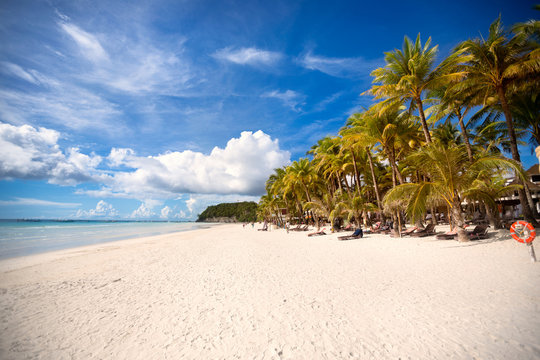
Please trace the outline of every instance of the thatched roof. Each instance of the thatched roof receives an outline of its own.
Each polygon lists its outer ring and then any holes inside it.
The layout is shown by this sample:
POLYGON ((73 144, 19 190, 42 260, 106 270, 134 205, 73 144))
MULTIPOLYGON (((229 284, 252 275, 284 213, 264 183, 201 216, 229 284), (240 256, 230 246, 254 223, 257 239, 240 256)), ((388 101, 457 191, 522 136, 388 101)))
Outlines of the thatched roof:
POLYGON ((537 164, 533 165, 525 172, 529 175, 540 175, 540 166, 537 164))

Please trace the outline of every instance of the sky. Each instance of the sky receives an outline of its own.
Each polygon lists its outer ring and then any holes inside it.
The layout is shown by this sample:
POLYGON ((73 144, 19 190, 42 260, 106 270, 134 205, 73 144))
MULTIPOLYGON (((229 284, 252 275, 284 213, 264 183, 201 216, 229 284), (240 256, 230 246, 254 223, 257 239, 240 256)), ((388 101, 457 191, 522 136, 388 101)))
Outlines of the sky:
MULTIPOLYGON (((439 60, 448 54, 460 41, 486 34, 490 23, 500 15, 505 26, 538 17, 530 1, 360 1, 216 1, 194 0, 109 1, 3 0, 0 5, 0 218, 193 220, 210 204, 241 201, 257 201, 264 192, 264 183, 273 170, 305 156, 310 147, 326 135, 336 135, 351 114, 371 105, 373 98, 360 95, 371 87, 370 71, 384 65, 384 52, 401 48, 404 36, 429 38, 439 46, 439 60)), ((537 162, 528 147, 521 150, 525 168, 537 162)))

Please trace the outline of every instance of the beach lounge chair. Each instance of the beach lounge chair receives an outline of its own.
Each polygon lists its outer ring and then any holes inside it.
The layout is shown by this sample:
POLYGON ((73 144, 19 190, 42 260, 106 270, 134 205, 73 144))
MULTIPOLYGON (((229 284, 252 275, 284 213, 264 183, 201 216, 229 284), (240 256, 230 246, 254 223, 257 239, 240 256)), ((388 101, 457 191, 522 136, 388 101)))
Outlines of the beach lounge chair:
POLYGON ((476 240, 485 239, 488 237, 487 233, 489 226, 490 225, 484 224, 480 224, 482 225, 477 225, 472 231, 468 233, 470 240, 476 240))
MULTIPOLYGON (((401 237, 408 236, 412 234, 412 233, 418 229, 418 227, 414 226, 401 232, 401 237)), ((393 232, 389 234, 391 237, 395 237, 394 233, 393 232)))
POLYGON ((444 240, 449 240, 454 239, 457 235, 457 227, 454 227, 454 229, 446 232, 447 233, 437 234, 436 237, 437 239, 444 240))
POLYGON ((340 236, 339 235, 338 240, 349 240, 361 238, 363 237, 363 232, 361 228, 359 228, 355 230, 352 235, 344 236, 340 236))
POLYGON ((379 232, 381 228, 381 223, 382 222, 378 221, 369 228, 365 230, 366 233, 370 233, 379 232))
POLYGON ((257 230, 260 231, 268 231, 268 223, 265 222, 263 226, 263 228, 257 230))
POLYGON ((319 231, 308 234, 308 237, 315 236, 328 235, 324 232, 325 228, 324 228, 320 231, 319 231))
POLYGON ((375 231, 375 233, 388 234, 390 234, 392 230, 390 227, 391 226, 386 225, 384 226, 382 226, 379 230, 375 231))
POLYGON ((435 225, 430 223, 423 229, 418 229, 414 232, 410 234, 410 236, 415 237, 423 237, 428 236, 435 235, 435 230, 434 232, 435 226, 435 225))

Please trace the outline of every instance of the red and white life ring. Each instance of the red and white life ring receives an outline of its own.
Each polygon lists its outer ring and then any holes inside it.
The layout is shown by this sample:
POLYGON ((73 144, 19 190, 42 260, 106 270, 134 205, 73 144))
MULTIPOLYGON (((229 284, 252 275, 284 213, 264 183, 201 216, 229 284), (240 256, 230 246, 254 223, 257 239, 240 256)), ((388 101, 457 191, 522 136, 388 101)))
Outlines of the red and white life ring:
POLYGON ((510 229, 510 233, 513 238, 517 241, 521 243, 530 243, 534 240, 536 236, 536 232, 534 227, 530 223, 523 221, 517 221, 511 225, 510 229), (522 230, 516 233, 516 227, 520 226, 522 230), (528 232, 529 235, 526 239, 524 236, 528 232), (525 232, 525 228, 527 231, 525 232))

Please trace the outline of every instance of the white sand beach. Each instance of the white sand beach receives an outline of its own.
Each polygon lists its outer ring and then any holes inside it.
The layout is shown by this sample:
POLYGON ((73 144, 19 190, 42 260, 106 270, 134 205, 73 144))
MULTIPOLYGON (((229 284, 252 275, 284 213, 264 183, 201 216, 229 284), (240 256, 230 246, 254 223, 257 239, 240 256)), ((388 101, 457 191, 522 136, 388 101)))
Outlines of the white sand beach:
POLYGON ((492 236, 486 240, 462 244, 452 240, 437 240, 433 237, 395 239, 385 235, 369 235, 359 240, 337 241, 338 234, 308 238, 305 232, 261 231, 232 224, 213 228, 99 245, 0 261, 0 359, 9 359, 399 359, 540 359, 540 263, 531 263, 525 246, 510 239, 492 236))

